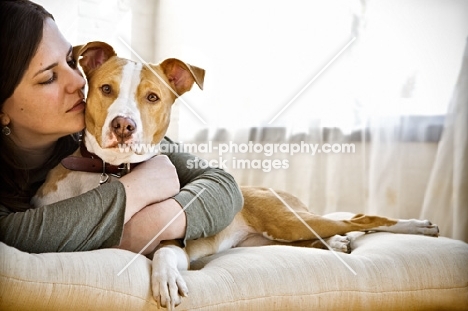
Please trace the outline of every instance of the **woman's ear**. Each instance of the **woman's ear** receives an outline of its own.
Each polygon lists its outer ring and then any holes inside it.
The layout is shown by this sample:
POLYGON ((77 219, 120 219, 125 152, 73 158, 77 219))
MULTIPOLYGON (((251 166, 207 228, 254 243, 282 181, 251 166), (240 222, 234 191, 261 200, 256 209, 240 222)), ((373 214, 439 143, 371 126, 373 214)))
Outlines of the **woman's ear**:
POLYGON ((0 122, 2 126, 6 126, 10 124, 11 121, 9 117, 5 114, 4 113, 0 113, 0 122))

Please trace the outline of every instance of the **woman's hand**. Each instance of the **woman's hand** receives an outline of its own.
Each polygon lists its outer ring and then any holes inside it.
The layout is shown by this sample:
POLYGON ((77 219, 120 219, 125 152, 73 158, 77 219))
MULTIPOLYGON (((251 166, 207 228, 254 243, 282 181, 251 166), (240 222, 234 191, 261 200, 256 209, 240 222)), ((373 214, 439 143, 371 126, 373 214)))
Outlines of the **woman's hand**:
POLYGON ((120 182, 125 186, 127 199, 126 200, 125 223, 136 213, 148 205, 154 203, 163 201, 175 195, 179 192, 180 188, 179 180, 177 174, 176 169, 167 156, 163 155, 159 155, 147 161, 140 164, 136 167, 128 174, 120 178, 120 182))

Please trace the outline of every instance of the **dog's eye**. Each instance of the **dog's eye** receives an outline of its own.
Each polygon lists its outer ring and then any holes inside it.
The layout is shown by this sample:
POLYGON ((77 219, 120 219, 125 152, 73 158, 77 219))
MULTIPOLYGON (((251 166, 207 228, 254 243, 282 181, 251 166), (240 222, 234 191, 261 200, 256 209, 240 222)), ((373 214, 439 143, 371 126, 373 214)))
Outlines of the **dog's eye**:
POLYGON ((155 101, 159 100, 159 98, 155 93, 151 93, 147 96, 147 100, 151 102, 157 102, 155 101))
POLYGON ((105 84, 101 86, 101 89, 103 93, 107 94, 107 95, 111 93, 112 89, 110 85, 106 84, 105 84))

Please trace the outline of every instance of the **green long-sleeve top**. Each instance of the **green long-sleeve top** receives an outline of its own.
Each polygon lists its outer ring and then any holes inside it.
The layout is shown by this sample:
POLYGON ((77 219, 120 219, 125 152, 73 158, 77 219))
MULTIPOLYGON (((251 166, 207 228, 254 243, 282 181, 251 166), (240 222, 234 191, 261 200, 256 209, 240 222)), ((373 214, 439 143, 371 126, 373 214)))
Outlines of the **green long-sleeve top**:
MULTIPOLYGON (((123 232, 126 196, 124 186, 119 182, 112 182, 100 186, 82 195, 52 204, 22 212, 13 212, 6 206, 0 205, 0 241, 24 251, 33 253, 83 251, 111 247, 119 244, 123 232)), ((184 208, 192 199, 196 198, 185 211, 187 222, 187 226, 185 240, 195 239, 212 235, 220 231, 230 223, 237 212, 242 208, 243 200, 242 195, 236 182, 230 174, 218 168, 205 168, 187 167, 187 163, 195 161, 195 156, 189 153, 177 152, 166 147, 161 149, 170 151, 165 153, 176 168, 181 187, 180 192, 173 198, 184 208), (199 195, 201 189, 206 189, 199 195)), ((171 140, 165 139, 161 144, 174 144, 171 140)), ((44 172, 36 172, 41 176, 45 176, 44 172)))

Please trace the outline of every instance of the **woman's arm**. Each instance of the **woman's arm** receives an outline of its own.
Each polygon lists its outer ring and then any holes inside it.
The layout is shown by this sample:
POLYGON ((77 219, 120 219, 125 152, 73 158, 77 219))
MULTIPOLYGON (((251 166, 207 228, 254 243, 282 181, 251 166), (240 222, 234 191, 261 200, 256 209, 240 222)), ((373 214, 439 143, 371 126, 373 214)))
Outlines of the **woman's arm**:
POLYGON ((108 247, 119 243, 123 229, 124 222, 126 197, 123 183, 109 183, 94 189, 82 195, 42 207, 14 213, 4 206, 0 206, 0 241, 24 251, 33 253, 83 251, 108 247))
MULTIPOLYGON (((243 204, 243 198, 239 188, 233 177, 229 173, 217 168, 189 168, 196 157, 192 154, 180 152, 166 152, 169 158, 176 167, 181 186, 180 192, 172 198, 160 203, 153 204, 137 213, 125 226, 122 241, 118 247, 138 252, 151 240, 157 236, 154 242, 142 253, 147 254, 162 240, 173 239, 180 239, 187 240, 214 235, 229 225, 243 204), (164 232, 160 230, 173 221, 164 232), (185 208, 184 214, 179 212, 185 208), (174 218, 178 213, 180 217, 174 218)), ((163 144, 176 145, 168 139, 163 144)), ((177 148, 169 149, 167 145, 162 150, 177 150, 177 148)))

